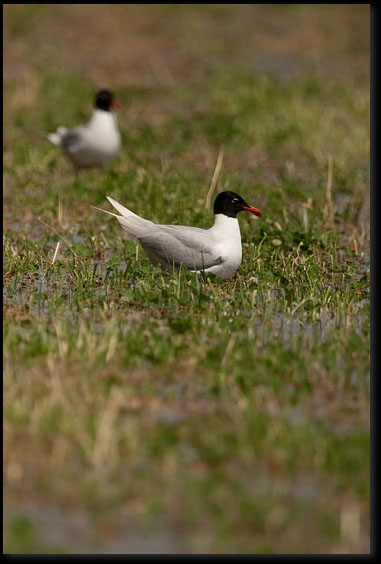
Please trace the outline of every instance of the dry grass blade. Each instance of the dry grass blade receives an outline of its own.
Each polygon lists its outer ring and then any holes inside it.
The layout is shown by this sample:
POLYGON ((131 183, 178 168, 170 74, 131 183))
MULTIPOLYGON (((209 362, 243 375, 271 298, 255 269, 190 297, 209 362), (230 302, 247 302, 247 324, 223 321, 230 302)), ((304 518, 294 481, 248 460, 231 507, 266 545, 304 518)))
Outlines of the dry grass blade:
POLYGON ((331 155, 329 155, 328 160, 328 167, 327 182, 325 196, 325 202, 323 211, 325 223, 332 223, 334 216, 334 207, 332 197, 333 170, 333 159, 331 155))
POLYGON ((122 392, 118 390, 112 390, 104 408, 103 412, 100 418, 97 430, 97 434, 92 455, 92 461, 95 467, 100 467, 107 463, 114 462, 117 457, 117 436, 115 427, 117 418, 124 401, 124 396, 122 392))
POLYGON ((307 301, 313 299, 309 297, 305 297, 302 301, 295 306, 291 312, 290 314, 291 318, 301 306, 307 301))
POLYGON ((61 198, 59 195, 58 200, 58 222, 61 227, 65 226, 64 225, 64 212, 61 198))
POLYGON ((58 255, 58 253, 60 245, 60 241, 58 241, 56 247, 54 255, 52 261, 52 266, 55 263, 57 255, 58 255))
POLYGON ((42 220, 39 216, 38 221, 48 229, 62 239, 72 254, 78 258, 80 258, 78 254, 76 253, 72 247, 71 243, 65 238, 54 228, 49 225, 43 220, 42 220))
POLYGON ((360 536, 361 528, 361 511, 360 506, 356 500, 350 500, 343 502, 340 512, 340 535, 343 541, 352 544, 357 542, 360 536))
POLYGON ((354 238, 353 241, 353 249, 355 256, 358 256, 359 252, 357 239, 354 238))
POLYGON ((215 190, 218 180, 223 161, 224 153, 223 149, 221 149, 218 156, 213 176, 206 199, 205 206, 206 209, 209 209, 212 196, 215 190))
POLYGON ((227 363, 234 347, 235 343, 235 338, 232 334, 228 343, 223 357, 221 361, 221 367, 224 367, 227 363))

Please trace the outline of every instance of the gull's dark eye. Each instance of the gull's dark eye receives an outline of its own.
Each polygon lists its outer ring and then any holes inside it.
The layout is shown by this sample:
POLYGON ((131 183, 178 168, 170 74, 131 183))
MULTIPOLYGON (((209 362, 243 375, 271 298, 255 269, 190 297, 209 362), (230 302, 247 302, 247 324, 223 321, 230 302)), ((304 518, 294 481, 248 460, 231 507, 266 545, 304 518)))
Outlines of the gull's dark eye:
POLYGON ((233 203, 237 203, 238 202, 238 198, 233 198, 232 201, 233 203))

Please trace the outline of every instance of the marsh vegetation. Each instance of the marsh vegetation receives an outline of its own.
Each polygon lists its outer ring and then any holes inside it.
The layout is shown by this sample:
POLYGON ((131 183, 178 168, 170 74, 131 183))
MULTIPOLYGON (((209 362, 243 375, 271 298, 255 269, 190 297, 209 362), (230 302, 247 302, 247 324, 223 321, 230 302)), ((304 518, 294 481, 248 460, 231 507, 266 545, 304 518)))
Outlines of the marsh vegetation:
POLYGON ((4 96, 4 452, 5 552, 147 552, 308 553, 369 553, 369 6, 163 5, 6 5, 5 9, 4 96), (219 154, 222 162, 216 190, 234 190, 263 212, 265 218, 240 217, 243 248, 242 266, 231 281, 200 277, 183 270, 170 275, 152 266, 142 250, 124 234, 117 222, 90 207, 107 207, 106 194, 152 221, 210 227, 213 213, 204 206, 219 154), (60 125, 73 125, 86 121, 96 87, 112 86, 124 108, 118 117, 123 140, 122 152, 108 169, 84 172, 74 181, 69 163, 43 136, 60 125))

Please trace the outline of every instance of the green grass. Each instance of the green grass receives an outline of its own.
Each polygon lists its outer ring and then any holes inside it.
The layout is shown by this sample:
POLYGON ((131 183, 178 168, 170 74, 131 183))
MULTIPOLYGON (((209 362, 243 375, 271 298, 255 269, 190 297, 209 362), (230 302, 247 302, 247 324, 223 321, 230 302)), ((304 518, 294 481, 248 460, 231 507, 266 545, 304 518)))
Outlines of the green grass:
MULTIPOLYGON (((119 116, 124 150, 105 171, 86 171, 74 182, 70 164, 42 136, 62 124, 71 125, 87 119, 95 80, 67 65, 71 47, 63 51, 45 50, 38 43, 38 30, 49 21, 60 38, 60 23, 53 24, 55 7, 6 7, 10 43, 23 37, 31 51, 21 55, 29 64, 29 79, 21 73, 6 75, 4 91, 9 110, 4 115, 4 378, 5 456, 5 553, 73 552, 73 538, 52 542, 33 520, 30 499, 39 509, 54 505, 68 523, 81 510, 89 519, 82 541, 90 551, 107 550, 112 540, 122 539, 127 553, 132 529, 142 535, 169 534, 175 552, 280 553, 369 552, 369 233, 367 200, 369 179, 369 84, 366 76, 355 74, 356 58, 350 76, 303 71, 287 81, 269 72, 253 71, 245 61, 238 32, 225 38, 234 56, 213 45, 209 32, 217 15, 223 27, 227 12, 245 20, 245 7, 142 8, 139 32, 166 44, 173 20, 177 22, 185 47, 200 65, 190 73, 150 66, 153 78, 125 85, 120 75, 114 85, 125 109, 119 116), (234 189, 265 214, 262 220, 240 215, 243 250, 242 264, 232 281, 195 276, 184 269, 172 275, 152 266, 136 243, 126 238, 117 221, 90 207, 108 207, 107 194, 153 221, 210 227, 213 217, 204 203, 220 148, 225 154, 218 189, 234 189), (333 161, 332 208, 326 193, 328 156, 333 161), (217 65, 199 57, 201 52, 216 48, 217 65), (36 220, 40 218, 59 232, 57 236, 36 220), (185 34, 185 14, 195 36, 185 34), (58 241, 61 247, 53 265, 53 257, 58 241)), ((261 8, 262 17, 270 24, 277 16, 290 31, 293 18, 304 18, 305 10, 261 8)), ((333 24, 317 6, 317 32, 323 40, 333 24)), ((340 63, 355 56, 339 34, 340 63)), ((62 17, 74 22, 80 12, 60 7, 62 17)), ((138 13, 114 7, 110 19, 138 13)), ((353 5, 341 12, 350 28, 353 5)), ((110 69, 99 52, 101 73, 110 69)), ((20 56, 9 48, 5 60, 20 56)), ((293 53, 295 65, 303 54, 293 53)), ((358 56, 368 58, 365 46, 358 56)))

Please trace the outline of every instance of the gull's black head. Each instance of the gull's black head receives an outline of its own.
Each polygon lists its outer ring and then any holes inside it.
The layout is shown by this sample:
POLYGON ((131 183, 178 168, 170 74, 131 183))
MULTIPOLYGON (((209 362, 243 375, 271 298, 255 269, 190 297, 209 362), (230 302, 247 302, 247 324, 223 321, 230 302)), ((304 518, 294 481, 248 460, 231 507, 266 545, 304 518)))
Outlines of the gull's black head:
POLYGON ((111 111, 114 101, 114 97, 112 93, 108 90, 100 90, 97 94, 95 100, 95 107, 102 110, 107 111, 111 111))
POLYGON ((244 211, 248 211, 259 217, 262 217, 262 214, 259 210, 248 204, 246 202, 241 196, 234 192, 230 191, 224 191, 219 194, 216 198, 214 204, 214 214, 221 214, 225 215, 229 217, 235 218, 239 212, 244 211))

